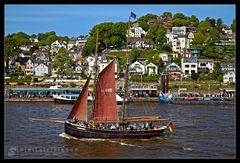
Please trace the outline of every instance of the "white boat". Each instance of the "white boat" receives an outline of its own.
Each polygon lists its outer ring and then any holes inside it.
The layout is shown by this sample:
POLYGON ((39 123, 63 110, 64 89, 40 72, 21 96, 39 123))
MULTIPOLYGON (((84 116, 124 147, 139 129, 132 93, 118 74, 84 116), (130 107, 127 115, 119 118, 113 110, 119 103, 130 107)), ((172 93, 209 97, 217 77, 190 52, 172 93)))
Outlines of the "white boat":
MULTIPOLYGON (((71 104, 77 101, 77 99, 79 95, 80 94, 55 94, 54 96, 53 94, 53 98, 56 104, 57 103, 64 103, 68 104, 67 103, 71 104)), ((123 103, 123 98, 116 93, 116 96, 117 104, 120 105, 123 103)), ((92 96, 90 95, 88 95, 88 101, 92 101, 92 96)))

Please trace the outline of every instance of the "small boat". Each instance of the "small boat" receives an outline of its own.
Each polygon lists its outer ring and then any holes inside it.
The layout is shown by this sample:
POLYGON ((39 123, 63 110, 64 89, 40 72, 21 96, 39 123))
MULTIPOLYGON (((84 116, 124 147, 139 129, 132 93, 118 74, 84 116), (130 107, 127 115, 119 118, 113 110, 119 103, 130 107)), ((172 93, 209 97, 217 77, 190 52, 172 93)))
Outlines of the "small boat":
MULTIPOLYGON (((54 94, 53 97, 55 103, 68 104, 72 104, 77 101, 77 99, 79 95, 80 94, 54 94)), ((116 93, 117 106, 118 105, 122 105, 123 103, 123 98, 116 93)), ((92 96, 90 95, 88 95, 88 101, 92 101, 92 96)))
POLYGON ((188 97, 180 99, 171 99, 163 96, 159 96, 159 100, 161 103, 174 104, 192 105, 212 105, 210 104, 215 105, 233 105, 235 104, 235 100, 234 99, 218 98, 206 98, 200 99, 192 97, 188 97))

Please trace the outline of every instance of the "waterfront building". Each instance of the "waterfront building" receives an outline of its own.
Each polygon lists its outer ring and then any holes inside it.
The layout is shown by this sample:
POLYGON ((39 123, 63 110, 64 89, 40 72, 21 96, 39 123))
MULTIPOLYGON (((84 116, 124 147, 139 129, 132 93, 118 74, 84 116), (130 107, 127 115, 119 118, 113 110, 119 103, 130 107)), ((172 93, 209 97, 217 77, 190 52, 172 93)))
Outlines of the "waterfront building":
POLYGON ((181 74, 182 74, 180 66, 179 66, 175 63, 174 62, 172 63, 166 67, 166 71, 169 76, 169 80, 170 79, 176 80, 181 79, 181 74))

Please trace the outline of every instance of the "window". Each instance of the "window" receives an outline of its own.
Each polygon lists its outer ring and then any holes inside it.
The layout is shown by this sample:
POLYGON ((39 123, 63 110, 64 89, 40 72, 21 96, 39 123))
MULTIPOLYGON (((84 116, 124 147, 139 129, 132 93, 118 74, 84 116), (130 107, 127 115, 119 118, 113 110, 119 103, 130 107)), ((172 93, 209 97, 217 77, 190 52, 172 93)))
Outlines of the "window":
POLYGON ((193 68, 197 67, 195 65, 191 65, 192 69, 193 68))
POLYGON ((184 66, 187 68, 189 68, 189 65, 187 64, 184 66))
POLYGON ((189 70, 185 70, 185 74, 189 74, 189 70))

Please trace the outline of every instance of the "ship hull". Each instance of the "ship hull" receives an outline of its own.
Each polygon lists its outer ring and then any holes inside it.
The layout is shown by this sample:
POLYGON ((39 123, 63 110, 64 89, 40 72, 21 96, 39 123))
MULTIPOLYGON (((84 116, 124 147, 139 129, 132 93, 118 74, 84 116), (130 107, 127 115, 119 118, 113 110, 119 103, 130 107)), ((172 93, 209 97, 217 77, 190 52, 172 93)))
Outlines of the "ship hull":
POLYGON ((180 105, 235 105, 235 104, 234 100, 220 100, 222 99, 214 100, 173 100, 163 97, 159 97, 160 104, 161 103, 175 104, 180 105))
POLYGON ((123 130, 125 131, 117 130, 106 130, 102 129, 86 128, 77 126, 70 123, 65 123, 65 133, 78 138, 147 138, 159 136, 167 129, 165 128, 167 127, 154 130, 135 131, 123 130))
MULTIPOLYGON (((54 99, 54 102, 57 104, 73 104, 77 101, 75 100, 66 100, 58 99, 54 99)), ((117 101, 117 105, 122 105, 123 103, 123 101, 117 101)), ((91 102, 91 100, 87 100, 90 102, 91 102)))

